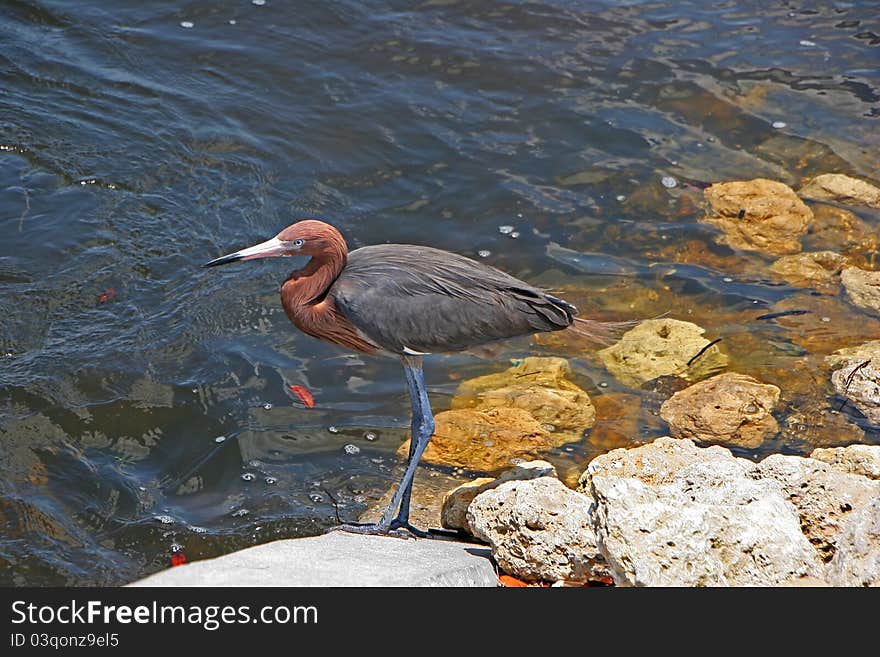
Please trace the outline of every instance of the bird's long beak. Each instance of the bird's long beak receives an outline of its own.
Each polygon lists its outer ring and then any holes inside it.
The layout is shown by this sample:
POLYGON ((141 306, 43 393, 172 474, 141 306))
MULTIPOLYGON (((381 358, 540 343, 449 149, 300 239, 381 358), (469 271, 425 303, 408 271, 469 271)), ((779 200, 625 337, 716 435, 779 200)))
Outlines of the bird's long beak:
POLYGON ((214 259, 202 266, 207 267, 212 267, 238 261, 261 258, 281 256, 286 254, 288 250, 284 242, 276 237, 251 247, 214 259))

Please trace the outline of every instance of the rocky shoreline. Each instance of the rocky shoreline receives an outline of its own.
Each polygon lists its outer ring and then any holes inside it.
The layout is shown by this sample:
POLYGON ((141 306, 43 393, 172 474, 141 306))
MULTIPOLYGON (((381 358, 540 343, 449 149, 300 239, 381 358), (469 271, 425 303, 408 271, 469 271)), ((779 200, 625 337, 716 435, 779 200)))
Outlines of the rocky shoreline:
MULTIPOLYGON (((784 585, 880 586, 880 445, 862 444, 866 432, 839 408, 848 403, 873 431, 880 423, 880 340, 821 346, 816 355, 797 363, 811 369, 791 390, 731 369, 738 355, 695 323, 669 316, 644 321, 597 354, 605 370, 634 394, 607 392, 591 398, 567 379, 571 371, 563 359, 530 358, 478 386, 465 382, 459 392, 475 409, 515 407, 524 418, 488 433, 480 418, 470 417, 468 454, 491 453, 491 462, 458 458, 454 463, 485 471, 512 457, 541 457, 541 450, 557 445, 558 424, 569 435, 582 431, 594 445, 626 445, 594 457, 575 485, 546 461, 521 462, 494 479, 484 477, 452 489, 443 500, 442 523, 488 543, 499 566, 510 575, 530 583, 580 584, 598 580, 626 586, 784 585), (635 408, 648 392, 656 402, 653 425, 671 434, 640 446, 635 408), (812 446, 800 455, 774 452, 787 443, 812 446), (614 441, 606 436, 609 409, 616 423, 614 441), (519 427, 531 427, 530 439, 507 435, 519 427), (778 448, 754 451, 775 440, 778 448), (550 427, 542 442, 534 437, 550 427)), ((797 192, 781 182, 762 179, 715 184, 704 190, 708 208, 704 222, 717 228, 717 243, 770 258, 769 274, 818 298, 838 297, 850 304, 853 314, 880 314, 880 275, 864 257, 877 249, 877 238, 865 222, 840 204, 880 209, 880 188, 842 174, 823 174, 805 182, 797 192), (803 251, 820 233, 825 250, 803 251)), ((441 456, 462 448, 462 431, 450 431, 441 441, 441 456)), ((783 309, 756 318, 765 321, 812 313, 812 309, 783 309)))
POLYGON ((721 446, 699 447, 691 440, 663 437, 640 447, 613 450, 592 460, 575 490, 565 487, 547 462, 524 463, 491 482, 481 483, 482 491, 470 499, 472 486, 466 484, 448 493, 442 514, 445 526, 456 527, 487 543, 501 570, 526 582, 577 584, 610 579, 621 586, 770 586, 781 585, 880 586, 880 446, 865 445, 815 450, 810 457, 774 454, 757 463, 736 456, 721 446))

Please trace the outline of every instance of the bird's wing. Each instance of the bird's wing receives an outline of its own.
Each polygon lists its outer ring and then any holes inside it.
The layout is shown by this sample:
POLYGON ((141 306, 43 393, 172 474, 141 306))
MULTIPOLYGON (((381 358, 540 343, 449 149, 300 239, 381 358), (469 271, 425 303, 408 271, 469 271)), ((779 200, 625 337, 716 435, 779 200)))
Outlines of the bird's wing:
POLYGON ((495 340, 538 332, 562 329, 570 325, 576 310, 572 305, 548 295, 541 290, 501 271, 465 257, 433 248, 409 245, 377 245, 351 251, 347 266, 329 291, 341 312, 372 341, 387 350, 397 353, 413 352, 426 353, 461 350, 495 340))

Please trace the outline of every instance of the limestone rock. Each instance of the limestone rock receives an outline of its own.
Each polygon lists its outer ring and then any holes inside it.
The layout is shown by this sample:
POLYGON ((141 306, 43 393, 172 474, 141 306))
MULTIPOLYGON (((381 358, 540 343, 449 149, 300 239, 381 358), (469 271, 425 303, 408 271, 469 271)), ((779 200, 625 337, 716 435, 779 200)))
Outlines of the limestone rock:
POLYGON ((728 362, 727 357, 716 345, 710 347, 696 359, 694 358, 711 342, 702 337, 705 330, 693 323, 667 318, 645 320, 623 335, 618 343, 597 353, 609 372, 625 385, 636 388, 646 382, 665 375, 677 375, 690 380, 696 380, 707 374, 724 368, 728 362))
POLYGON ((781 257, 771 265, 770 269, 784 280, 793 285, 803 287, 822 287, 832 286, 838 283, 840 274, 847 261, 843 256, 832 251, 815 251, 781 257))
POLYGON ((776 489, 767 488, 756 499, 745 496, 726 504, 703 503, 681 484, 651 487, 635 479, 594 477, 593 488, 597 503, 597 532, 616 585, 637 586, 763 586, 780 584, 805 576, 820 576, 821 569, 815 554, 799 529, 797 517, 776 489))
POLYGON ((775 386, 761 383, 751 377, 735 373, 724 373, 693 385, 675 394, 661 406, 660 415, 669 424, 672 435, 678 438, 690 438, 701 442, 716 443, 752 448, 759 446, 767 436, 775 434, 780 428, 771 413, 780 397, 780 390, 775 386))
POLYGON ((797 253, 801 251, 800 237, 805 234, 814 214, 786 184, 761 178, 748 181, 739 181, 714 184, 705 190, 705 196, 711 205, 712 215, 707 217, 703 221, 717 225, 723 232, 723 241, 735 249, 758 251, 774 255, 797 253))
POLYGON ((870 503, 852 512, 837 538, 835 555, 827 566, 828 582, 835 586, 880 586, 880 498, 875 497, 870 503))
POLYGON ((856 267, 849 267, 842 270, 841 280, 850 299, 855 305, 875 311, 880 311, 880 272, 866 271, 856 267))
POLYGON ((477 537, 490 544, 494 559, 504 571, 525 581, 559 581, 582 582, 606 576, 608 572, 596 541, 591 514, 592 498, 569 489, 553 477, 542 477, 528 481, 510 481, 477 496, 468 508, 467 521, 477 537))
POLYGON ((835 368, 831 375, 831 381, 837 393, 852 402, 872 424, 880 425, 880 340, 874 340, 856 347, 841 349, 825 358, 825 362, 835 368))
POLYGON ((510 469, 505 471, 497 478, 482 477, 462 484, 445 494, 442 502, 441 523, 444 528, 462 530, 473 533, 467 522, 467 510, 470 504, 477 495, 500 485, 508 481, 533 479, 539 477, 557 477, 557 472, 553 465, 545 461, 536 460, 520 463, 510 469))
POLYGON ((824 201, 833 201, 845 204, 860 204, 875 208, 880 208, 880 188, 862 180, 838 173, 830 173, 817 176, 808 181, 799 191, 800 196, 808 199, 824 201))
POLYGON ((595 411, 587 393, 569 379, 571 369, 567 360, 555 357, 528 357, 518 364, 502 372, 474 378, 461 383, 451 405, 451 409, 474 408, 482 410, 500 407, 511 407, 520 408, 530 413, 539 423, 552 426, 553 430, 580 435, 584 430, 592 426, 595 419, 595 411))
POLYGON ((823 462, 808 458, 778 454, 774 454, 761 461, 754 473, 764 479, 772 478, 780 482, 785 496, 797 509, 800 519, 801 529, 824 561, 829 561, 835 554, 835 547, 842 527, 854 510, 860 510, 874 500, 880 498, 880 483, 872 481, 863 476, 844 473, 823 462))
POLYGON ((591 492, 591 477, 596 476, 612 476, 620 478, 635 478, 649 485, 660 485, 671 484, 683 473, 694 472, 696 477, 701 477, 701 472, 728 470, 736 479, 749 472, 753 466, 751 462, 734 457, 730 451, 720 446, 698 447, 692 440, 661 437, 648 444, 633 448, 619 448, 598 456, 591 461, 579 481, 578 490, 586 494, 591 492))
MULTIPOLYGON (((324 535, 274 541, 236 551, 219 557, 195 561, 161 571, 128 585, 138 587, 343 587, 412 587, 421 586, 444 587, 497 587, 498 579, 488 555, 488 550, 476 548, 473 544, 442 540, 406 541, 395 537, 363 535, 344 532, 333 532, 324 535)), ((203 593, 207 600, 215 594, 203 593)), ((294 597, 302 593, 289 593, 294 597)))
POLYGON ((662 586, 707 586, 777 585, 809 577, 822 579, 824 573, 815 551, 801 532, 799 518, 793 506, 785 500, 779 482, 754 478, 755 463, 735 457, 723 447, 697 448, 692 441, 661 438, 640 448, 615 450, 592 461, 580 484, 582 489, 590 488, 595 500, 594 525, 600 546, 617 585, 662 586))
POLYGON ((844 447, 824 448, 816 449, 810 454, 810 458, 827 463, 833 467, 844 472, 861 475, 876 480, 880 479, 880 445, 865 445, 857 444, 844 447))

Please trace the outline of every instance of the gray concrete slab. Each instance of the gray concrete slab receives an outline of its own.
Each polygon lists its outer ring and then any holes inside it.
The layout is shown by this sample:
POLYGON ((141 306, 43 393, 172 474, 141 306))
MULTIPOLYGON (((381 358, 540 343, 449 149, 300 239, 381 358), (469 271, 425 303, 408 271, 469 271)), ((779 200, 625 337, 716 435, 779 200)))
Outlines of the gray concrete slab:
POLYGON ((343 532, 333 532, 317 537, 282 540, 250 548, 212 559, 189 563, 154 574, 129 585, 169 587, 182 586, 314 586, 337 587, 353 586, 380 587, 396 586, 413 587, 422 586, 493 587, 499 584, 487 547, 480 545, 433 539, 404 539, 389 537, 356 535, 343 532))

